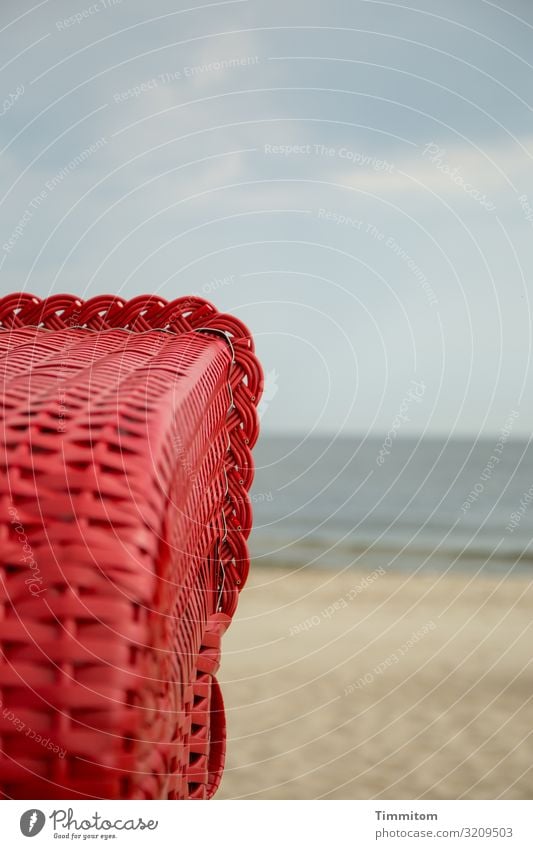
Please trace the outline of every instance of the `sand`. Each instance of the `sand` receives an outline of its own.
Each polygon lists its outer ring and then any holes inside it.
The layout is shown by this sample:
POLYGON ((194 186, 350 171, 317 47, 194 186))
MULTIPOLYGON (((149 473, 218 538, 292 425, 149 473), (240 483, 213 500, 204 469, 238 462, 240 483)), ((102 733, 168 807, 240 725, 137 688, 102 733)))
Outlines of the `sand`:
POLYGON ((442 799, 531 799, 533 795, 533 674, 532 661, 533 589, 527 577, 408 575, 364 572, 291 571, 255 566, 241 597, 238 613, 224 641, 224 658, 220 675, 228 716, 228 752, 225 776, 217 798, 278 799, 442 799))

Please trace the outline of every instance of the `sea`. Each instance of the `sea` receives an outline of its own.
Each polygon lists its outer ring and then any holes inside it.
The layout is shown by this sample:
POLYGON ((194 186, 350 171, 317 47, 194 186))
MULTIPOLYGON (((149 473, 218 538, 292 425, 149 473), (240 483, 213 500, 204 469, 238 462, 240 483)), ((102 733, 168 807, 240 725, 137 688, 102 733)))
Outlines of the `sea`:
POLYGON ((380 566, 388 570, 453 572, 461 571, 509 574, 533 571, 533 442, 521 441, 500 434, 492 439, 451 439, 398 437, 386 443, 382 438, 347 438, 295 436, 264 436, 253 451, 257 469, 251 496, 255 520, 249 543, 255 568, 262 564, 296 568, 357 569, 367 573, 380 566))

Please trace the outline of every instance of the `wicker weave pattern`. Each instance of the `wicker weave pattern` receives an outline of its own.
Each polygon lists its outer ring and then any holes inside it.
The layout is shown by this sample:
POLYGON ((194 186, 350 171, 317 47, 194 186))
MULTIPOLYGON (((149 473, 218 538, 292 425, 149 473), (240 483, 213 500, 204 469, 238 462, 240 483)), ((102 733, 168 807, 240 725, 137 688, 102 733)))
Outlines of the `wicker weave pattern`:
POLYGON ((149 295, 126 302, 108 296, 83 302, 71 296, 54 296, 42 301, 28 294, 0 298, 0 366, 3 372, 0 495, 0 791, 9 798, 207 798, 215 792, 223 770, 225 739, 223 703, 215 677, 220 657, 220 639, 232 618, 249 565, 246 541, 252 523, 248 492, 253 476, 251 452, 258 433, 256 408, 262 389, 262 376, 247 329, 235 318, 218 313, 212 305, 196 297, 167 302, 149 295))

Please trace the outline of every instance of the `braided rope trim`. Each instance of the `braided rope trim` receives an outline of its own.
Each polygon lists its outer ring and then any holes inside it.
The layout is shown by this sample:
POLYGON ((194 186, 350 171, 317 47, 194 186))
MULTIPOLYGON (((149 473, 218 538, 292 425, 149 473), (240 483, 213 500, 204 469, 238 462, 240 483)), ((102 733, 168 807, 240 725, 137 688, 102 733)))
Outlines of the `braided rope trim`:
POLYGON ((246 581, 249 569, 249 555, 246 541, 251 530, 252 514, 248 492, 252 484, 254 471, 251 453, 259 434, 257 408, 264 386, 263 372, 255 354, 254 342, 246 326, 236 317, 219 312, 213 304, 201 298, 189 296, 168 301, 156 295, 141 295, 127 301, 113 295, 101 295, 85 300, 71 294, 56 294, 43 299, 29 293, 14 293, 0 299, 0 332, 32 327, 52 331, 82 328, 97 332, 121 328, 132 332, 164 331, 177 334, 201 331, 208 334, 211 329, 214 336, 225 335, 233 354, 228 380, 231 402, 227 420, 228 444, 225 463, 227 482, 223 505, 218 551, 222 574, 220 588, 219 611, 231 617, 235 611, 240 590, 246 581))

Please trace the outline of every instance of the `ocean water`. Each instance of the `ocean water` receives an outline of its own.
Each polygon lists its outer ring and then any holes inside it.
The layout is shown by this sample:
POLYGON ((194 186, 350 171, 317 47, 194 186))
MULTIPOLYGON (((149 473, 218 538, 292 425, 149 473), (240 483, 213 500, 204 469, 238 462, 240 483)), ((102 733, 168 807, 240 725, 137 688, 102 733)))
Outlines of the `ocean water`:
POLYGON ((251 495, 254 509, 254 528, 249 541, 255 567, 263 563, 296 567, 357 568, 368 571, 381 566, 390 570, 486 571, 504 573, 533 570, 533 444, 500 436, 475 441, 401 437, 393 441, 384 454, 383 438, 355 439, 290 437, 262 437, 255 449, 256 475, 251 495))

